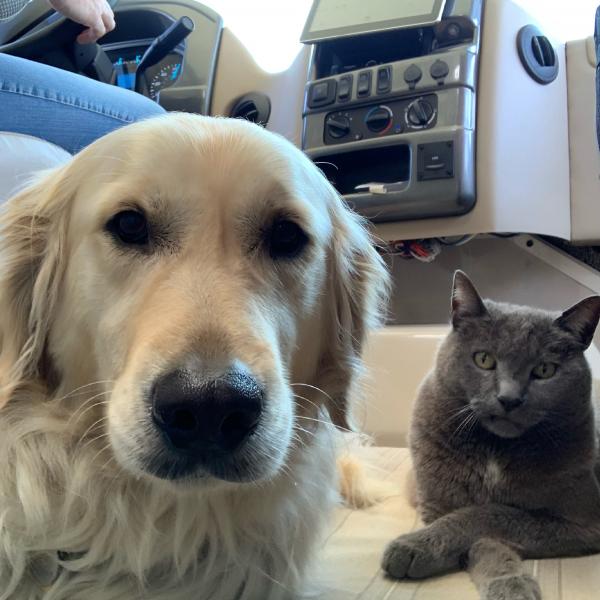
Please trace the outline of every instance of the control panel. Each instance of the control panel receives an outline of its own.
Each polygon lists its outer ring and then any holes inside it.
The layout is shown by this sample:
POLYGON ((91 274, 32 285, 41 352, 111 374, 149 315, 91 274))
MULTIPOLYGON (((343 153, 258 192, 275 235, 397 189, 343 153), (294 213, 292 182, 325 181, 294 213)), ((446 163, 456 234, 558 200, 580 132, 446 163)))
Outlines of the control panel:
POLYGON ((372 138, 402 134, 408 131, 418 131, 435 127, 436 122, 438 98, 434 93, 414 98, 396 100, 385 103, 332 112, 325 116, 324 139, 324 144, 338 144, 372 138))
MULTIPOLYGON (((311 67, 312 77, 306 84, 303 120, 303 149, 314 161, 332 163, 336 168, 327 172, 332 182, 355 209, 376 221, 397 220, 457 215, 467 213, 475 203, 475 152, 476 98, 482 4, 480 0, 466 0, 459 3, 443 3, 439 20, 431 25, 373 31, 359 38, 346 37, 321 40, 315 45, 311 67), (339 171, 349 167, 354 171, 346 176, 339 171), (391 146, 403 147, 401 152, 393 152, 391 146)), ((397 4, 395 17, 401 17, 402 6, 397 4)))

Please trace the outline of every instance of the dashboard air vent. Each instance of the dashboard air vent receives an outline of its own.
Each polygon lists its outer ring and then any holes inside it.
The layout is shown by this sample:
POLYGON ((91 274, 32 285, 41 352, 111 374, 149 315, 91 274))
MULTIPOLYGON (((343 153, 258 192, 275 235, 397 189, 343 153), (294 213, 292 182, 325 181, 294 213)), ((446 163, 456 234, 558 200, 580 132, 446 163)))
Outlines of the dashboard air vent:
POLYGON ((558 74, 558 58, 554 49, 549 39, 540 32, 535 26, 527 25, 520 30, 517 36, 517 48, 522 64, 529 75, 537 82, 545 85, 550 83, 555 80, 558 74))
POLYGON ((248 93, 237 99, 230 112, 230 117, 237 118, 241 118, 265 126, 268 122, 271 110, 271 104, 269 99, 266 95, 259 93, 248 93))

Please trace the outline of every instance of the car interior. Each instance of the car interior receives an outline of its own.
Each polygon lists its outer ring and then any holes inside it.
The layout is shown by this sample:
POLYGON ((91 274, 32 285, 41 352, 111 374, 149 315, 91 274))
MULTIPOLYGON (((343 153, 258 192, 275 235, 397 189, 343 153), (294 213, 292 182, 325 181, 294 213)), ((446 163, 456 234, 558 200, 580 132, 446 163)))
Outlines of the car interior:
MULTIPOLYGON (((355 421, 372 442, 359 450, 371 478, 387 486, 382 500, 367 508, 339 507, 330 523, 318 562, 326 585, 318 597, 329 600, 355 599, 472 600, 479 597, 466 572, 422 581, 394 581, 385 576, 379 564, 382 550, 391 537, 418 527, 419 520, 407 487, 411 461, 407 448, 411 409, 421 381, 432 367, 437 347, 449 330, 450 290, 455 269, 466 271, 484 297, 556 311, 600 291, 600 154, 597 119, 600 102, 596 95, 597 52, 593 2, 561 3, 552 14, 578 13, 578 37, 558 36, 543 0, 469 0, 353 1, 319 0, 285 4, 179 0, 112 0, 117 27, 94 44, 80 45, 74 40, 83 28, 55 12, 44 0, 33 0, 0 20, 0 51, 140 93, 168 110, 249 120, 292 141, 321 169, 351 209, 364 217, 393 276, 393 288, 385 326, 371 335, 366 354, 368 370, 355 421), (278 59, 280 41, 289 36, 291 52, 273 68, 266 68, 245 35, 248 31, 263 39, 263 53, 278 59), (275 31, 292 22, 294 35, 275 31)), ((31 173, 69 161, 68 152, 42 139, 0 132, 0 201, 5 202, 31 173)), ((527 572, 538 578, 544 598, 591 599, 600 591, 600 556, 526 561, 527 572)), ((599 334, 586 353, 594 377, 600 378, 599 334)))

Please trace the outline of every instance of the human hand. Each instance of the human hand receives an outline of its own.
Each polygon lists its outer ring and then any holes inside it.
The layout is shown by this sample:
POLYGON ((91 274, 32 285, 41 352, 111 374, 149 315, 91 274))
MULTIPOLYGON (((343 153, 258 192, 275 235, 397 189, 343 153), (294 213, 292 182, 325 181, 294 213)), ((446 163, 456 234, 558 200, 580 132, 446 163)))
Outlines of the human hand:
POLYGON ((77 38, 77 42, 84 44, 94 42, 115 28, 115 23, 113 11, 106 0, 49 0, 49 2, 54 9, 66 17, 87 27, 77 38))

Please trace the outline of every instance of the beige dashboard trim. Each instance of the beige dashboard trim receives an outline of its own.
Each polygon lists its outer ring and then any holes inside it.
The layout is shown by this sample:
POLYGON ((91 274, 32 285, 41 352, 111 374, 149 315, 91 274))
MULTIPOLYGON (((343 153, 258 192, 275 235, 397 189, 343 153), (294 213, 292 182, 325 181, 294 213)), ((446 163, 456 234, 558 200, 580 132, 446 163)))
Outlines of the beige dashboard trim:
POLYGON ((271 99, 271 115, 267 128, 282 135, 300 147, 301 143, 303 95, 307 76, 310 48, 304 45, 293 63, 287 70, 277 73, 268 73, 257 64, 245 46, 227 27, 223 29, 212 96, 211 114, 227 116, 236 100, 244 93, 253 92, 263 92, 271 99))

